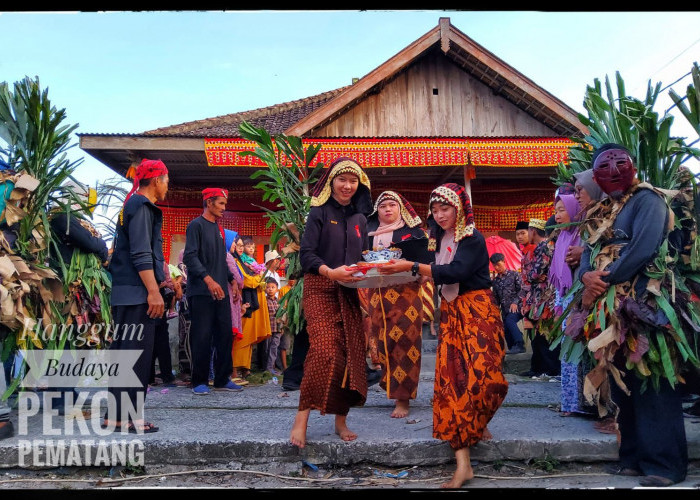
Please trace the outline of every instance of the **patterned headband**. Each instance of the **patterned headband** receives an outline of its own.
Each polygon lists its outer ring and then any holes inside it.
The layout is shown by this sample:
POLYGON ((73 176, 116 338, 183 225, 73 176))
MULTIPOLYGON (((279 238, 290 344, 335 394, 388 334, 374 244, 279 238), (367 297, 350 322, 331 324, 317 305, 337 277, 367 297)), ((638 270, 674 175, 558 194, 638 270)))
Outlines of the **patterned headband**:
POLYGON ((370 216, 374 216, 377 212, 379 205, 383 202, 389 200, 396 201, 400 207, 400 215, 408 227, 412 228, 420 225, 422 221, 415 211, 411 204, 401 195, 393 191, 384 191, 378 197, 374 205, 374 210, 370 216))
POLYGON ((464 187, 453 183, 447 183, 438 187, 431 193, 429 205, 431 207, 433 203, 437 202, 449 205, 455 207, 456 211, 455 234, 455 243, 466 237, 472 236, 475 226, 473 213, 469 198, 464 187))
POLYGON ((332 194, 332 181, 339 175, 349 173, 357 176, 361 184, 365 186, 369 191, 371 189, 369 179, 364 171, 358 163, 351 159, 343 159, 332 166, 317 183, 314 190, 311 201, 311 206, 320 206, 327 202, 332 194))

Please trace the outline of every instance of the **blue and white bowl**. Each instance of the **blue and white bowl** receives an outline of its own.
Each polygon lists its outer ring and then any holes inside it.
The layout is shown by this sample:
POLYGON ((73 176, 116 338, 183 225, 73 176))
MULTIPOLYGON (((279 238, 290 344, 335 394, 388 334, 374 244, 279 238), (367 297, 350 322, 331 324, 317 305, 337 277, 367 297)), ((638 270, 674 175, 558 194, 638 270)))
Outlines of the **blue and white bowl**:
POLYGON ((399 259, 402 253, 400 249, 394 248, 388 248, 390 249, 374 250, 368 250, 363 252, 362 256, 365 261, 370 262, 387 262, 393 259, 399 259))

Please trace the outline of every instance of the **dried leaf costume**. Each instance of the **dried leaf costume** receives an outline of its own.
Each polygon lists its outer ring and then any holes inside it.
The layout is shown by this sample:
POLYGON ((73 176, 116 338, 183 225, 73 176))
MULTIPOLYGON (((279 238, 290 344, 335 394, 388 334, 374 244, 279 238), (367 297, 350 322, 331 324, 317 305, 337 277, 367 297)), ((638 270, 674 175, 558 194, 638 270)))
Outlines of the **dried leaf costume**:
MULTIPOLYGON (((410 400, 416 397, 420 373, 424 300, 422 285, 417 281, 391 287, 370 289, 367 308, 370 320, 369 335, 370 353, 376 344, 377 359, 382 367, 382 378, 379 383, 389 399, 410 400)), ((374 211, 368 218, 368 228, 371 239, 376 241, 372 234, 380 227, 378 212, 379 205, 385 201, 392 200, 398 203, 400 210, 399 216, 404 226, 391 231, 391 245, 416 240, 423 243, 427 247, 427 236, 420 226, 421 220, 409 202, 401 195, 393 191, 382 192, 375 202, 374 211)), ((404 259, 415 260, 411 254, 401 254, 404 259)), ((371 241, 371 247, 378 246, 371 241)))
POLYGON ((506 397, 508 387, 502 369, 505 352, 505 341, 501 314, 490 289, 489 262, 485 239, 475 228, 471 204, 463 187, 449 182, 431 192, 430 205, 437 202, 454 206, 457 212, 453 239, 429 217, 430 235, 429 247, 437 252, 436 264, 430 264, 433 279, 441 294, 441 320, 437 351, 433 404, 433 437, 447 441, 454 450, 474 445, 481 440, 484 430, 506 397), (441 264, 441 257, 446 251, 454 256, 448 264, 441 264))
POLYGON ((326 414, 347 415, 351 406, 363 406, 367 393, 366 364, 365 358, 366 345, 362 322, 362 314, 356 289, 343 286, 319 274, 319 268, 324 264, 331 268, 356 263, 361 259, 362 251, 368 248, 366 217, 372 210, 369 179, 358 163, 348 158, 339 158, 333 162, 315 186, 311 201, 311 207, 300 245, 300 260, 304 274, 302 303, 309 337, 309 349, 305 360, 300 392, 299 411, 314 409, 326 414), (359 185, 349 205, 340 205, 332 196, 332 181, 341 174, 353 174, 359 178, 359 185))
POLYGON ((642 378, 645 390, 649 382, 657 390, 662 379, 667 379, 671 386, 684 381, 683 373, 691 365, 698 365, 698 332, 700 328, 700 302, 698 298, 698 259, 692 195, 682 191, 664 191, 645 183, 639 183, 618 201, 606 199, 590 209, 581 230, 582 239, 589 247, 582 257, 582 267, 588 263, 583 260, 589 258, 589 264, 581 273, 590 270, 611 270, 620 258, 624 245, 615 242, 621 231, 614 227, 617 217, 625 206, 636 196, 669 198, 681 215, 681 227, 672 233, 663 237, 654 258, 644 266, 642 272, 625 281, 610 286, 607 293, 597 300, 590 311, 582 310, 579 304, 583 286, 579 280, 569 292, 574 296, 571 311, 562 341, 562 348, 572 360, 580 358, 586 346, 597 364, 586 379, 585 394, 588 399, 597 402, 601 416, 610 410, 611 404, 607 376, 609 372, 619 387, 627 393, 625 381, 634 376, 642 378), (668 242, 674 239, 680 243, 678 249, 668 242), (687 235, 678 238, 684 230, 687 235))

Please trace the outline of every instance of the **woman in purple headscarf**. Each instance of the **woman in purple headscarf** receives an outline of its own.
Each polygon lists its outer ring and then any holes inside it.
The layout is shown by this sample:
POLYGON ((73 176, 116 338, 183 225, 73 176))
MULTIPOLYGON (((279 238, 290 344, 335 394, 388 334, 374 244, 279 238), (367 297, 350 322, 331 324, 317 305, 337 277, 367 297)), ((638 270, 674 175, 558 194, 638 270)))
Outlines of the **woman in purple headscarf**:
MULTIPOLYGON (((581 246, 578 225, 572 225, 559 228, 548 276, 550 286, 555 290, 554 314, 555 318, 560 317, 572 299, 565 297, 572 285, 574 277, 572 269, 567 261, 567 254, 570 248, 581 246)), ((591 412, 585 406, 585 401, 583 397, 583 389, 584 367, 579 363, 570 363, 562 358, 561 365, 561 416, 569 416, 575 413, 586 414, 591 412)), ((555 220, 557 225, 569 224, 577 222, 580 208, 577 198, 571 194, 559 195, 555 198, 555 220)), ((561 328, 565 328, 565 319, 561 328)))

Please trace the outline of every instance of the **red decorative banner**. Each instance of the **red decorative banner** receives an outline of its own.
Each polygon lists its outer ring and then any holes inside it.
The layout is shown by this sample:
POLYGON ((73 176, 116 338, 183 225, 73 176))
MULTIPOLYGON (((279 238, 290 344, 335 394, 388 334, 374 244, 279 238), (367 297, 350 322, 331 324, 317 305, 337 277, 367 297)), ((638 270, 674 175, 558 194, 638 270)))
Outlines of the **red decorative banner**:
MULTIPOLYGON (((162 230, 164 255, 167 261, 169 259, 173 234, 174 235, 178 234, 182 235, 186 234, 186 230, 188 223, 202 214, 202 208, 177 208, 161 207, 163 214, 163 225, 162 230)), ((262 213, 250 213, 224 212, 222 224, 225 229, 232 229, 242 235, 270 237, 273 231, 272 227, 266 227, 268 220, 262 213)))
MULTIPOLYGON (((554 213, 553 202, 514 206, 495 206, 473 205, 476 228, 483 232, 514 231, 517 221, 535 218, 547 220, 554 213)), ((163 238, 163 248, 165 259, 169 260, 173 235, 185 235, 186 228, 190 221, 201 215, 202 209, 169 208, 162 207, 164 216, 162 232, 163 238)), ((247 213, 225 212, 223 218, 223 228, 235 230, 242 235, 264 237, 269 238, 272 233, 273 227, 266 227, 268 220, 263 213, 247 213)), ((425 220, 425 216, 422 212, 426 212, 428 207, 419 206, 421 210, 421 217, 425 220)))
MULTIPOLYGON (((364 168, 405 167, 422 167, 470 164, 477 166, 532 167, 554 166, 561 162, 567 163, 569 149, 575 144, 567 138, 555 137, 551 138, 519 138, 515 139, 501 138, 488 139, 452 138, 311 138, 303 140, 304 145, 321 144, 321 148, 314 161, 327 165, 338 157, 347 156, 357 160, 364 168)), ((230 166, 235 167, 260 167, 265 165, 255 156, 240 156, 241 151, 255 151, 256 143, 240 138, 225 139, 205 139, 205 151, 208 165, 212 167, 230 166)))

